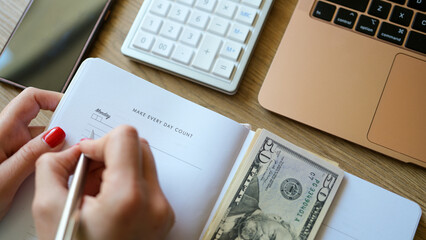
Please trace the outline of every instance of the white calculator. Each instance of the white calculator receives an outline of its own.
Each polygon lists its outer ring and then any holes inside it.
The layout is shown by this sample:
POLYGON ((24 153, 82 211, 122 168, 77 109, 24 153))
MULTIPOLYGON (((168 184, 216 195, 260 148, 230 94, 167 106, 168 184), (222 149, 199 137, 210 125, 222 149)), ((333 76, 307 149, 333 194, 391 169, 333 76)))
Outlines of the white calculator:
POLYGON ((232 94, 236 92, 252 51, 273 1, 274 0, 145 0, 121 48, 123 54, 137 61, 150 65, 228 94, 232 94))

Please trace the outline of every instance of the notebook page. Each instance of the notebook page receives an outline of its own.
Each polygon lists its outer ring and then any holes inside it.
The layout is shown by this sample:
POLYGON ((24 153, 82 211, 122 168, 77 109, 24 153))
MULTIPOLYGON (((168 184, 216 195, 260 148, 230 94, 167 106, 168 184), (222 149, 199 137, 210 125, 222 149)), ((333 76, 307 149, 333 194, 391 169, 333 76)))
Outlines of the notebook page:
POLYGON ((247 128, 236 122, 166 91, 104 61, 99 59, 90 59, 85 61, 84 66, 79 73, 78 79, 73 80, 51 121, 50 127, 59 126, 67 133, 66 142, 67 146, 77 143, 82 137, 88 137, 91 131, 95 131, 95 139, 99 138, 117 126, 123 124, 133 125, 138 130, 139 135, 147 139, 154 155, 161 187, 176 213, 176 221, 168 239, 197 239, 222 188, 249 131, 247 128))
POLYGON ((380 239, 387 240, 408 240, 413 239, 422 213, 420 206, 414 202, 366 181, 346 172, 341 186, 327 214, 317 235, 317 239, 332 240, 336 239, 343 240, 352 240, 356 239, 371 240, 376 240, 380 239))
POLYGON ((31 211, 31 207, 34 194, 34 173, 25 180, 16 194, 12 205, 5 217, 0 221, 0 239, 9 240, 33 240, 37 239, 31 211))
POLYGON ((221 202, 237 171, 245 155, 245 154, 249 148, 250 144, 253 139, 255 135, 255 131, 250 131, 246 139, 236 160, 233 167, 232 168, 219 196, 216 201, 216 202, 204 227, 202 233, 198 239, 202 239, 202 237, 205 233, 215 214, 215 213, 219 206, 221 202))

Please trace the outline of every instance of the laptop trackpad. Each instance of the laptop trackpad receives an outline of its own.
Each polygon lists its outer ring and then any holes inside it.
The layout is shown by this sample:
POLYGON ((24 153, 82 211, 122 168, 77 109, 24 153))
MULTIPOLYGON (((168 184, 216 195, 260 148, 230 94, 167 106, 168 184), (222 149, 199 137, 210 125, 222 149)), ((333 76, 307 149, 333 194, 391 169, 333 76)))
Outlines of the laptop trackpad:
POLYGON ((398 54, 396 57, 390 73, 382 96, 368 134, 368 139, 372 142, 398 152, 420 160, 426 162, 426 62, 403 54, 398 54))

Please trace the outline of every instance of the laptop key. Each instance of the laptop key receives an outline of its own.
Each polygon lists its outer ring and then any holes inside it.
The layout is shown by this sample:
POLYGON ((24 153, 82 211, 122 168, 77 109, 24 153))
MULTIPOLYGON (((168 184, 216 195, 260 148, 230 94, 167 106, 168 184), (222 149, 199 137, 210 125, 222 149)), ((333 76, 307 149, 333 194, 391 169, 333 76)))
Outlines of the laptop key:
POLYGON ((391 21, 404 26, 409 26, 410 23, 414 12, 412 10, 398 6, 395 6, 393 10, 391 15, 390 20, 391 21))
POLYGON ((336 17, 334 21, 334 23, 348 28, 352 28, 353 27, 357 17, 357 13, 343 8, 339 8, 338 13, 337 11, 336 17))
POLYGON ((405 4, 406 0, 389 0, 395 3, 397 3, 403 5, 405 4))
POLYGON ((366 9, 369 2, 369 0, 328 0, 328 1, 353 9, 358 11, 365 12, 366 9))
POLYGON ((426 35, 414 31, 410 31, 407 41, 405 45, 406 47, 416 51, 423 52, 421 53, 426 54, 426 35))
POLYGON ((322 0, 317 2, 313 12, 313 16, 330 22, 333 19, 332 23, 338 25, 351 29, 359 33, 365 34, 375 38, 383 40, 389 43, 398 45, 425 54, 426 44, 426 14, 416 10, 426 11, 426 0, 332 0, 322 0), (366 13, 360 13, 361 10, 366 13), (337 5, 331 4, 336 3, 337 5))
POLYGON ((426 15, 419 12, 418 12, 415 17, 415 18, 413 22, 412 28, 424 32, 422 33, 426 33, 426 15))
POLYGON ((371 15, 384 19, 386 19, 390 11, 391 5, 392 4, 379 0, 373 0, 370 6, 368 13, 371 15))
POLYGON ((359 19, 358 23, 356 27, 356 30, 363 33, 367 34, 371 36, 374 36, 376 32, 377 28, 379 24, 379 20, 374 18, 369 17, 365 15, 361 15, 359 19))
POLYGON ((396 25, 385 22, 384 21, 381 25, 379 32, 377 37, 384 40, 400 45, 403 43, 407 32, 408 31, 404 28, 400 27, 396 25))
POLYGON ((424 12, 425 10, 426 12, 426 1, 424 0, 409 0, 407 6, 424 12))
POLYGON ((320 1, 319 0, 313 12, 313 16, 327 21, 331 21, 332 18, 336 9, 336 6, 320 1))

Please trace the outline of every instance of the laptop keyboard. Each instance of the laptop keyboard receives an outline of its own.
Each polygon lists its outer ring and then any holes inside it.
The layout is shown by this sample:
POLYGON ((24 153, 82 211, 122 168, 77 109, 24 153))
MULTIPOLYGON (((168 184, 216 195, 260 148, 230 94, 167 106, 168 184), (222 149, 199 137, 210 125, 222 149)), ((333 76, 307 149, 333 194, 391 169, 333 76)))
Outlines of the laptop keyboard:
POLYGON ((385 41, 389 43, 421 53, 426 55, 426 0, 390 0, 386 1, 382 0, 328 0, 326 1, 317 1, 312 13, 312 16, 352 30, 352 31, 368 35, 385 41))

